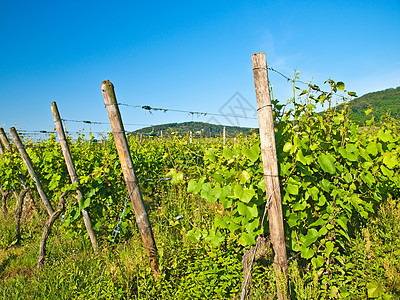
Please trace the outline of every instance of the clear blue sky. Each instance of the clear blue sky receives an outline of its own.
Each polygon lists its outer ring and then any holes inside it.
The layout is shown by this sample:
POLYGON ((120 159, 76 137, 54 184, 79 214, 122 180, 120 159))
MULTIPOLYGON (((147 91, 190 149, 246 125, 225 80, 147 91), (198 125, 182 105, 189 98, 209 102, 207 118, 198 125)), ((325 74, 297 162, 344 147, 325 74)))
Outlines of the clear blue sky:
MULTIPOLYGON (((151 2, 139 1, 0 1, 0 84, 1 96, 0 123, 7 130, 12 126, 27 130, 53 130, 50 102, 57 101, 62 118, 109 122, 100 90, 101 81, 108 79, 114 84, 118 101, 131 104, 196 111, 217 112, 237 92, 255 106, 255 98, 251 60, 251 53, 266 52, 268 65, 290 76, 297 70, 301 72, 301 79, 305 81, 314 80, 318 85, 329 78, 346 83, 346 88, 359 94, 400 86, 400 1, 155 1, 151 2)), ((121 107, 124 123, 154 124, 189 121, 208 121, 209 117, 194 117, 184 114, 155 112, 151 114, 140 109, 121 107)), ((283 102, 291 95, 291 86, 278 76, 270 74, 275 96, 283 102)), ((67 128, 71 131, 80 129, 98 131, 107 130, 110 126, 67 123, 67 128)), ((242 126, 257 126, 257 121, 240 121, 242 126)), ((135 130, 141 126, 126 126, 126 130, 135 130)), ((220 118, 219 123, 227 123, 220 118)))

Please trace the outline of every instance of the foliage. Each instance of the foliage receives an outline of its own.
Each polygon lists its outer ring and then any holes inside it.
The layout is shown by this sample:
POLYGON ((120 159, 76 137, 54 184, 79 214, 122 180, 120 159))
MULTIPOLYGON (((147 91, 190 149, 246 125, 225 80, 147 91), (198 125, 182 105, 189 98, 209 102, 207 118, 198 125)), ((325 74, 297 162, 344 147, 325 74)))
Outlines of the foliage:
MULTIPOLYGON (((14 223, 12 213, 13 202, 8 202, 9 214, 0 220, 0 295, 18 298, 72 298, 83 299, 136 298, 143 299, 166 298, 235 298, 240 294, 241 278, 241 256, 255 241, 258 234, 269 235, 268 220, 261 226, 260 221, 265 209, 266 199, 259 138, 255 135, 238 136, 235 143, 230 138, 224 147, 220 138, 197 138, 191 144, 188 137, 177 136, 142 138, 130 135, 129 142, 133 161, 158 246, 162 276, 157 280, 152 278, 130 204, 126 200, 126 189, 115 146, 110 135, 97 142, 81 134, 76 140, 69 139, 70 147, 84 197, 80 203, 69 197, 62 223, 57 221, 50 242, 51 247, 43 271, 35 271, 37 248, 46 214, 34 189, 34 184, 17 152, 1 154, 0 163, 0 183, 3 189, 19 192, 21 175, 25 176, 36 204, 25 203, 24 208, 21 246, 13 245, 14 223), (97 256, 91 253, 89 240, 79 212, 84 208, 88 210, 102 250, 97 256), (115 230, 122 232, 116 238, 115 230)), ((400 141, 398 136, 399 122, 388 117, 379 123, 372 117, 362 129, 350 119, 347 105, 340 109, 328 109, 323 116, 315 112, 316 106, 328 103, 330 108, 335 93, 340 92, 350 100, 354 94, 346 91, 343 83, 328 80, 330 93, 322 93, 319 87, 311 85, 290 101, 293 110, 274 102, 277 150, 287 247, 290 260, 290 287, 293 299, 380 297, 386 299, 399 295, 399 253, 397 246, 400 242, 398 201, 400 192, 399 161, 400 141)), ((60 147, 54 135, 47 139, 35 142, 25 139, 24 143, 51 204, 55 206, 61 193, 76 186, 71 185, 60 147)), ((252 298, 274 299, 275 287, 272 257, 256 264, 253 276, 252 298)))
POLYGON ((200 122, 193 122, 173 123, 165 124, 142 128, 131 133, 132 135, 147 134, 153 133, 160 136, 162 131, 163 136, 175 135, 179 135, 183 136, 188 135, 191 130, 193 136, 197 137, 201 136, 206 137, 221 137, 223 133, 223 128, 225 127, 227 137, 233 137, 239 134, 249 135, 253 132, 257 132, 259 129, 249 128, 245 128, 237 126, 228 126, 218 125, 200 122))
MULTIPOLYGON (((365 125, 365 121, 370 119, 373 116, 378 122, 381 118, 386 116, 389 111, 391 116, 399 120, 400 112, 400 108, 399 104, 400 96, 400 87, 392 88, 381 91, 369 93, 362 96, 353 100, 348 103, 351 112, 350 117, 353 121, 359 122, 360 125, 365 125), (371 115, 366 115, 364 112, 371 108, 371 115)), ((344 106, 339 104, 338 109, 340 109, 344 106)))

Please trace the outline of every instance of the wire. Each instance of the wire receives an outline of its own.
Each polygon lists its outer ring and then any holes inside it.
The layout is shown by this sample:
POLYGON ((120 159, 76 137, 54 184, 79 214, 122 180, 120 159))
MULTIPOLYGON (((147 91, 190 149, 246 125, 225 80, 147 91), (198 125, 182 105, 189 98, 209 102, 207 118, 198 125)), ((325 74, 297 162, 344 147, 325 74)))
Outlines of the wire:
MULTIPOLYGON (((111 123, 105 122, 92 121, 86 120, 77 120, 65 119, 61 119, 62 121, 67 122, 85 123, 86 124, 104 125, 108 125, 111 123)), ((124 125, 141 126, 145 126, 152 127, 156 125, 153 125, 149 124, 131 123, 124 123, 124 125)))
POLYGON ((293 79, 285 75, 279 71, 271 67, 267 67, 267 69, 274 72, 278 74, 284 78, 289 82, 297 83, 297 82, 307 86, 308 87, 314 90, 326 95, 330 94, 334 95, 343 99, 345 99, 345 96, 342 95, 337 93, 331 92, 327 92, 320 89, 317 85, 309 83, 307 83, 298 79, 293 79))
POLYGON ((147 105, 143 106, 139 105, 133 105, 125 103, 117 103, 118 105, 136 108, 140 108, 149 111, 149 112, 154 111, 172 112, 185 113, 192 115, 203 116, 208 116, 206 115, 213 116, 232 117, 236 118, 251 119, 257 120, 258 118, 254 117, 250 117, 238 115, 224 114, 222 114, 207 112, 192 111, 164 108, 152 107, 147 105))

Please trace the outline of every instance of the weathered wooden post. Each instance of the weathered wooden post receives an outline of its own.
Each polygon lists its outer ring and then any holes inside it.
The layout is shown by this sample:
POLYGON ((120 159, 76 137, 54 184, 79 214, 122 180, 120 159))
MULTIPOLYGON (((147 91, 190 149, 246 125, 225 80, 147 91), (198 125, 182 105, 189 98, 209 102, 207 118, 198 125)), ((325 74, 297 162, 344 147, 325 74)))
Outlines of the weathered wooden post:
POLYGON ((9 141, 7 137, 3 128, 1 126, 0 131, 0 139, 2 144, 3 144, 6 151, 10 152, 12 151, 11 148, 9 141))
MULTIPOLYGON (((78 203, 82 203, 83 196, 79 186, 80 184, 71 155, 63 126, 57 106, 55 102, 51 102, 51 109, 56 129, 63 154, 67 167, 69 175, 73 184, 79 185, 76 191, 76 195, 78 203)), ((82 209, 81 211, 86 229, 89 235, 92 246, 94 251, 97 252, 98 248, 97 238, 95 232, 92 227, 90 217, 86 209, 82 209)))
POLYGON ((192 143, 193 135, 191 130, 190 133, 190 143, 192 143))
MULTIPOLYGON (((0 138, 1 142, 4 146, 4 149, 8 152, 12 153, 13 151, 9 140, 3 128, 0 128, 0 138)), ((22 174, 18 174, 19 180, 23 189, 25 189, 27 188, 26 179, 22 174)), ((13 193, 16 200, 16 205, 18 205, 18 201, 19 197, 17 192, 15 188, 13 188, 13 193)), ((32 202, 33 205, 34 203, 33 196, 31 196, 29 190, 28 191, 26 194, 27 199, 32 202)))
POLYGON ((261 147, 261 152, 263 164, 263 170, 266 188, 266 193, 267 199, 271 195, 271 202, 268 211, 270 235, 274 253, 274 266, 276 278, 278 299, 290 299, 288 284, 288 267, 285 243, 283 221, 280 187, 276 151, 275 136, 272 107, 269 90, 269 86, 266 59, 265 53, 252 54, 252 60, 256 95, 261 147))
POLYGON ((159 269, 158 255, 156 245, 147 213, 143 201, 138 179, 136 175, 132 159, 127 142, 123 124, 116 98, 113 84, 108 80, 102 82, 101 89, 108 114, 117 150, 119 156, 124 177, 135 214, 136 221, 140 232, 145 249, 150 260, 150 266, 155 277, 159 275, 158 267, 159 269))
POLYGON ((49 215, 51 216, 54 212, 53 208, 52 208, 50 203, 35 172, 30 158, 25 149, 23 145, 15 128, 13 126, 10 130, 11 135, 24 163, 27 168, 30 175, 35 184, 35 185, 44 205, 49 215))
POLYGON ((223 130, 223 146, 225 146, 226 142, 226 128, 224 125, 223 130))
POLYGON ((16 230, 15 228, 16 233, 15 236, 17 241, 17 245, 20 241, 21 237, 21 232, 20 228, 21 224, 21 219, 23 207, 24 199, 26 193, 28 192, 29 188, 24 188, 26 189, 21 190, 17 204, 17 208, 15 212, 15 220, 16 230))

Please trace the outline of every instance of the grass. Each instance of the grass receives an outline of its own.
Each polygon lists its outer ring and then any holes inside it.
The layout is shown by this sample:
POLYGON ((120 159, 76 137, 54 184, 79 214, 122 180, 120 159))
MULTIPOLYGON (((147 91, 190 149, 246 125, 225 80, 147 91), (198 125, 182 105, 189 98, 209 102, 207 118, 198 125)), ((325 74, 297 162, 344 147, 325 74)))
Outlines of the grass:
MULTIPOLYGON (((36 263, 41 230, 44 220, 39 218, 39 214, 25 215, 21 244, 10 246, 13 242, 14 224, 11 214, 0 220, 0 299, 205 299, 240 299, 242 276, 241 261, 244 250, 236 245, 229 244, 217 249, 213 249, 203 242, 193 243, 185 238, 186 232, 195 226, 209 226, 215 212, 218 208, 186 193, 183 189, 178 186, 161 189, 146 200, 160 257, 161 276, 157 279, 153 278, 135 225, 131 226, 129 233, 112 245, 105 237, 100 237, 101 250, 97 255, 92 252, 88 238, 83 235, 73 238, 57 221, 48 243, 48 250, 44 268, 36 271, 36 263), (181 220, 168 220, 178 215, 185 215, 181 220)), ((310 265, 295 257, 289 264, 290 287, 293 299, 345 298, 350 299, 361 297, 367 298, 368 292, 367 285, 376 282, 382 289, 381 299, 400 299, 400 226, 400 207, 398 202, 390 200, 383 204, 377 214, 348 246, 349 252, 336 259, 339 263, 333 266, 329 274, 318 274, 310 265)), ((266 264, 255 264, 251 299, 275 299, 275 282, 273 268, 269 257, 266 264)))

